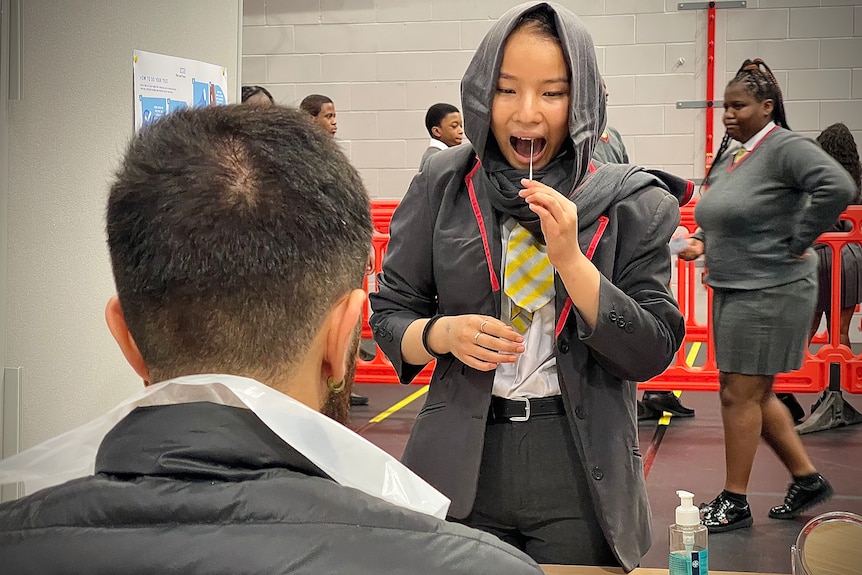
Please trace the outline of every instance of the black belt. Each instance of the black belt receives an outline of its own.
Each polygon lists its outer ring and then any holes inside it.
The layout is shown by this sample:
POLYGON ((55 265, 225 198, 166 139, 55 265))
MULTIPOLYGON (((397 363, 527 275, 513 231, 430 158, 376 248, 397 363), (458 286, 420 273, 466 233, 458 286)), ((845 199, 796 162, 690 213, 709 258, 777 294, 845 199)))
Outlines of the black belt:
POLYGON ((565 410, 561 394, 552 397, 534 398, 525 398, 509 399, 492 396, 489 411, 489 422, 528 421, 531 417, 557 415, 565 415, 565 410))

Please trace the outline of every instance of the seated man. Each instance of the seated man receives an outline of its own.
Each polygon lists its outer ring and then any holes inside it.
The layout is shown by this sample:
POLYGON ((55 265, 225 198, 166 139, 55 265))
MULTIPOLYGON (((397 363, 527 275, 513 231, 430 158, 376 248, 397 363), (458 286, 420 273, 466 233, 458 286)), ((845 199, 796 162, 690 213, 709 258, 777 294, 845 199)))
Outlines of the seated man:
POLYGON ((441 150, 461 144, 463 139, 463 126, 462 117, 457 107, 447 103, 438 103, 433 105, 426 111, 425 124, 430 137, 429 145, 420 161, 419 172, 424 169, 430 157, 441 150))
POLYGON ((366 298, 361 286, 372 234, 369 201, 360 178, 336 144, 296 110, 236 105, 178 111, 135 135, 112 185, 107 210, 107 236, 117 293, 107 304, 106 317, 112 336, 147 388, 106 416, 0 463, 0 482, 23 480, 30 491, 35 478, 53 486, 0 506, 0 571, 5 574, 116 573, 250 574, 391 573, 542 573, 532 560, 492 536, 416 511, 421 508, 444 516, 449 502, 392 458, 323 414, 343 419, 356 355, 358 321, 366 298), (58 485, 58 478, 78 478, 58 485))

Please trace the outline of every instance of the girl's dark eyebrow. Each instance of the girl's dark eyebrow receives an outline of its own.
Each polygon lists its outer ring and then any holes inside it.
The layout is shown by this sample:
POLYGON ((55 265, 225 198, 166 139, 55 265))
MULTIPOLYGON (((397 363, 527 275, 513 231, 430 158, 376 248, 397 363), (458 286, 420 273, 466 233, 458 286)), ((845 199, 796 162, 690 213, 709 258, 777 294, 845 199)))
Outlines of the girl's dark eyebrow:
MULTIPOLYGON (((541 83, 545 84, 560 83, 569 83, 570 81, 568 77, 561 77, 559 78, 555 78, 543 80, 541 83)), ((517 80, 516 76, 508 74, 504 72, 499 72, 499 79, 517 80)))

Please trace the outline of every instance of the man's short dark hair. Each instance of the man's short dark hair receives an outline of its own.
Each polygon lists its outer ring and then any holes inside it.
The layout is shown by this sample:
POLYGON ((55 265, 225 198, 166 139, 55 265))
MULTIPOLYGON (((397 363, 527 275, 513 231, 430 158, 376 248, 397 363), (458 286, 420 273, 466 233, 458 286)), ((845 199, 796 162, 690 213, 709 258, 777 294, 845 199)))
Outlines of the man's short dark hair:
POLYGON ((108 245, 119 299, 128 327, 155 381, 191 373, 224 372, 263 378, 283 375, 307 350, 332 304, 352 289, 360 288, 371 243, 370 206, 361 178, 334 141, 309 122, 304 113, 280 106, 258 107, 233 105, 179 110, 135 135, 111 186, 107 210, 108 245))
POLYGON ((452 104, 444 103, 438 103, 431 106, 426 112, 425 121, 426 128, 429 134, 433 137, 432 130, 433 127, 439 127, 446 116, 452 113, 460 113, 459 109, 452 104))
POLYGON ((310 115, 315 117, 319 114, 321 109, 324 104, 333 102, 330 98, 324 95, 316 94, 312 94, 305 97, 300 104, 300 108, 310 115))

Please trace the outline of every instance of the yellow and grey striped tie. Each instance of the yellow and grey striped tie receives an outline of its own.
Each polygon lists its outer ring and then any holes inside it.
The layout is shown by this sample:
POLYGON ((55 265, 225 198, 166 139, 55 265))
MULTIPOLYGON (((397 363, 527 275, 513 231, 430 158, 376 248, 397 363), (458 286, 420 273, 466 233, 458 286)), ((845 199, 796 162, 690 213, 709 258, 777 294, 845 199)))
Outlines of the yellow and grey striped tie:
POLYGON ((533 313, 549 302, 553 298, 554 272, 547 255, 545 246, 536 241, 530 232, 519 224, 515 224, 508 238, 504 275, 505 294, 512 300, 511 324, 520 333, 525 333, 532 320, 533 313))
POLYGON ((743 147, 736 152, 733 158, 732 164, 734 165, 741 161, 748 153, 749 152, 747 149, 743 147))

